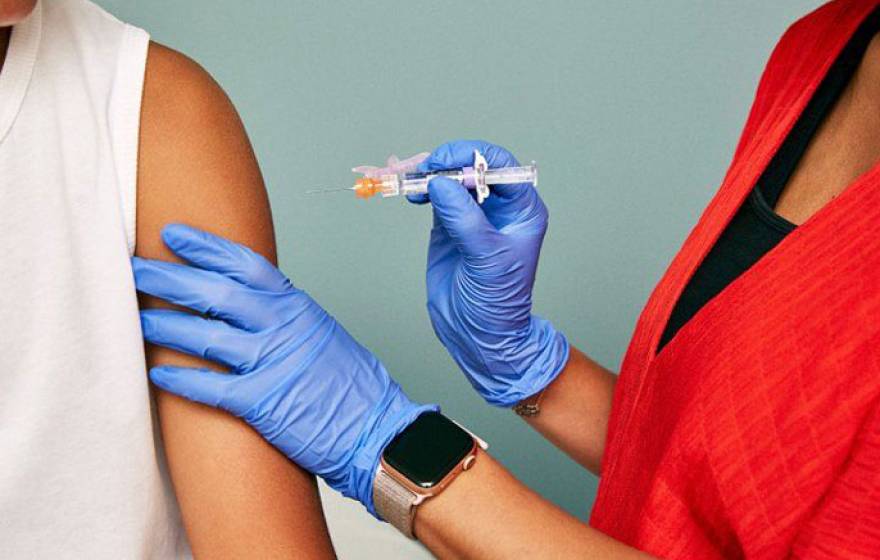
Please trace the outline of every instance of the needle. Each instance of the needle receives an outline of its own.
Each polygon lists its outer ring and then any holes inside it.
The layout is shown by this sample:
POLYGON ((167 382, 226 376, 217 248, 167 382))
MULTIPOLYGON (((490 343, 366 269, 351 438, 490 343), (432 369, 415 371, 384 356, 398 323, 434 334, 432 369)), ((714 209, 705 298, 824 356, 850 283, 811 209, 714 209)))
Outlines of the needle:
POLYGON ((328 193, 339 192, 351 190, 355 190, 355 187, 347 187, 343 188, 319 189, 310 190, 305 192, 307 195, 328 193))

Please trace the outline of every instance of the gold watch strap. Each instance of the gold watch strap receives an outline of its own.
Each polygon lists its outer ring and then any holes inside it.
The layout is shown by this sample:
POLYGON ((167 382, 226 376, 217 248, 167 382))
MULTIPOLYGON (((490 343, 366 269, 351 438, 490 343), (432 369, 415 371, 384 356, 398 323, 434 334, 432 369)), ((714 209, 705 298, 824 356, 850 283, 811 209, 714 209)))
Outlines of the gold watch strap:
POLYGON ((388 522, 409 538, 415 539, 413 532, 413 524, 418 496, 399 483, 380 466, 375 479, 373 493, 374 504, 377 512, 382 519, 388 522))

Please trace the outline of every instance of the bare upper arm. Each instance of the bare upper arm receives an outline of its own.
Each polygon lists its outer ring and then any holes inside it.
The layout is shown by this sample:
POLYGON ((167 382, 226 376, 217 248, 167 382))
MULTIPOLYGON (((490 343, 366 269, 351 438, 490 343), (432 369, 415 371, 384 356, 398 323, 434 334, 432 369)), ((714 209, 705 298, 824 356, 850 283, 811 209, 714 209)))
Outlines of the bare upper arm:
MULTIPOLYGON (((240 119, 224 92, 201 67, 181 54, 152 42, 148 55, 141 120, 138 177, 136 254, 143 257, 176 260, 160 240, 160 229, 169 222, 181 222, 199 227, 245 244, 275 261, 275 243, 269 206, 260 171, 240 119)), ((286 459, 241 421, 221 412, 160 392, 157 396, 162 433, 172 478, 190 541, 197 556, 210 558, 275 557, 316 557, 332 555, 314 480, 286 459)), ((167 349, 150 347, 147 354, 149 366, 161 363, 220 367, 167 349)), ((150 307, 164 304, 146 297, 140 304, 150 307)))

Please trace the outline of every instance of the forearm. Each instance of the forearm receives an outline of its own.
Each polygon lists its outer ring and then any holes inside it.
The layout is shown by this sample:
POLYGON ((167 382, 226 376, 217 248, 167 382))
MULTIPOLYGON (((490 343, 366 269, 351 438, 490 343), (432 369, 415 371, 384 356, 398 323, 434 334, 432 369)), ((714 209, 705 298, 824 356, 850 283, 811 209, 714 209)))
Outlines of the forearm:
POLYGON ((482 560, 517 558, 647 558, 648 556, 609 537, 585 524, 541 497, 521 483, 487 453, 481 452, 471 469, 463 473, 441 494, 428 500, 418 508, 415 523, 415 534, 438 558, 478 558, 482 560))
POLYGON ((580 464, 599 476, 601 460, 603 454, 616 376, 572 346, 568 362, 560 375, 545 389, 540 402, 540 413, 531 417, 524 417, 527 423, 580 464))

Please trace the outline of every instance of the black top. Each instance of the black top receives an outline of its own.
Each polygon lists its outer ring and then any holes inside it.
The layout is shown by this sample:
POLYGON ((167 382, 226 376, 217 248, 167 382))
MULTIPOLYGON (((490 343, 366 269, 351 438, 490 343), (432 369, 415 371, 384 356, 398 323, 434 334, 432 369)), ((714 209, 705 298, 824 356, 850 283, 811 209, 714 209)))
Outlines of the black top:
POLYGON ((796 226, 773 211, 784 188, 820 125, 844 90, 857 69, 870 41, 880 28, 880 7, 866 18, 841 52, 824 78, 805 109, 757 182, 755 187, 700 265, 682 293, 671 315, 659 344, 658 353, 684 325, 709 301, 785 238, 796 226))

